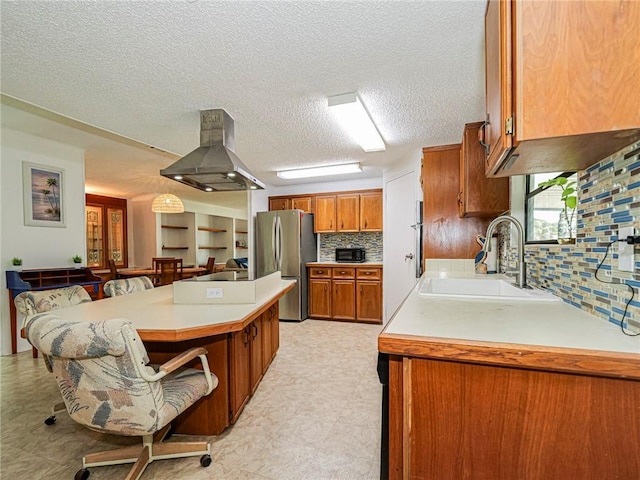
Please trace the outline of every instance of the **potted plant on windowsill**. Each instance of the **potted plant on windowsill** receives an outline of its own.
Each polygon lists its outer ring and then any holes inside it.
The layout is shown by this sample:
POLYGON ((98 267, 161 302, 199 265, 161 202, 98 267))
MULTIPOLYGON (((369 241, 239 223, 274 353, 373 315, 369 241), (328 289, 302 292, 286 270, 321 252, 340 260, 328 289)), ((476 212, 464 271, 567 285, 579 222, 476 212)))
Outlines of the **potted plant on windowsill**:
POLYGON ((79 255, 74 255, 72 258, 73 261, 77 269, 81 267, 82 260, 82 257, 79 255))
POLYGON ((23 261, 22 259, 18 257, 13 257, 15 258, 12 258, 11 262, 13 266, 15 271, 21 271, 23 267, 23 261))
POLYGON ((575 243, 575 239, 576 235, 574 222, 577 203, 576 189, 574 187, 576 181, 570 181, 565 177, 558 177, 540 183, 537 187, 549 187, 558 186, 562 189, 561 200, 564 206, 560 213, 558 223, 558 231, 557 240, 559 244, 575 243))

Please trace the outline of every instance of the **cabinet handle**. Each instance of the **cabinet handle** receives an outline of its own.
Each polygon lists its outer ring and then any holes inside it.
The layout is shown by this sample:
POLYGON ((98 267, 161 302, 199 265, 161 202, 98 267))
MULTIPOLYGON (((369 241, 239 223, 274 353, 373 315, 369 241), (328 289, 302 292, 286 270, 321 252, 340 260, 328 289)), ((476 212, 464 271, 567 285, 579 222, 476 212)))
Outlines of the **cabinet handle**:
POLYGON ((462 193, 462 191, 459 191, 457 197, 457 203, 462 203, 461 199, 462 193))
POLYGON ((340 274, 345 274, 348 272, 344 271, 340 271, 340 274))
POLYGON ((325 283, 324 287, 324 291, 327 292, 327 286, 325 283))
POLYGON ((248 327, 244 329, 245 338, 244 345, 246 347, 247 347, 249 343, 249 330, 248 332, 249 327, 248 327))
POLYGON ((364 223, 364 227, 367 228, 368 224, 367 220, 365 218, 364 223))
POLYGON ((258 328, 256 324, 254 323, 252 324, 254 331, 253 339, 255 340, 256 336, 257 338, 258 332, 258 328))
POLYGON ((371 275, 373 273, 371 272, 364 272, 366 276, 367 275, 371 275))
POLYGON ((488 142, 486 142, 486 126, 490 125, 490 118, 488 113, 486 119, 486 120, 481 126, 478 132, 478 138, 479 142, 485 149, 486 155, 488 156, 490 152, 490 146, 488 142))

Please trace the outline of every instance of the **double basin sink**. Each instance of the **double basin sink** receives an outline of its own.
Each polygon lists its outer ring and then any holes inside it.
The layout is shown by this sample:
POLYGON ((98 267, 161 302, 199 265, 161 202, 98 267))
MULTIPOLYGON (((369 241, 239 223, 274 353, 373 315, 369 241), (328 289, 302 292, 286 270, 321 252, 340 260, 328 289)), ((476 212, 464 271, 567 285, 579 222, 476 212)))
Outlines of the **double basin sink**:
POLYGON ((508 300, 517 301, 527 301, 548 302, 559 301, 559 298, 545 291, 535 288, 526 288, 522 289, 501 278, 492 278, 485 276, 473 278, 427 277, 423 279, 418 291, 421 296, 434 297, 464 299, 504 301, 508 300))

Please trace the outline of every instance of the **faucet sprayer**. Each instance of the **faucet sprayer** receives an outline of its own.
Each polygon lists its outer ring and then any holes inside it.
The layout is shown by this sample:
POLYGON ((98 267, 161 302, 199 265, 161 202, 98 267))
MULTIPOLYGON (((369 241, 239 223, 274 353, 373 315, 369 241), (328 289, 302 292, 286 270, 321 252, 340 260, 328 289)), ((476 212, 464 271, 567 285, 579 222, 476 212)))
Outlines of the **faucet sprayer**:
POLYGON ((509 215, 503 215, 494 219, 488 226, 486 234, 486 240, 483 247, 484 252, 491 252, 491 238, 497 225, 503 222, 509 222, 515 225, 518 235, 518 241, 517 245, 518 251, 518 270, 506 272, 505 273, 517 274, 516 283, 519 288, 527 288, 526 277, 526 265, 524 259, 524 231, 520 222, 515 218, 509 215))

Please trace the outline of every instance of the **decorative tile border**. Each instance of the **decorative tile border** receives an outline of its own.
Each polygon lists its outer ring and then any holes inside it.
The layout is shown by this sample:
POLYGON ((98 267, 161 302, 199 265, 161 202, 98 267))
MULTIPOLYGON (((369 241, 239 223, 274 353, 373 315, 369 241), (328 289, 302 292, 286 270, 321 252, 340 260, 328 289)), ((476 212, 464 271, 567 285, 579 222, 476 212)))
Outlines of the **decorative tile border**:
POLYGON ((360 247, 365 249, 366 253, 366 260, 374 262, 383 262, 383 237, 382 232, 360 232, 358 233, 331 233, 319 234, 320 252, 320 256, 319 261, 335 261, 335 249, 343 247, 360 247))
MULTIPOLYGON (((639 235, 640 217, 640 141, 601 161, 578 174, 578 202, 577 239, 575 245, 527 245, 525 251, 529 283, 549 290, 571 305, 619 325, 632 291, 622 283, 626 283, 635 289, 635 295, 628 307, 625 319, 631 331, 640 331, 640 249, 636 245, 634 272, 622 272, 618 270, 618 251, 617 232, 622 227, 633 226, 639 235), (596 269, 606 253, 609 244, 611 244, 605 261, 597 275, 604 283, 596 279, 596 269)), ((506 260, 511 267, 515 266, 516 248, 509 248, 507 230, 501 230, 501 272, 506 260)))

